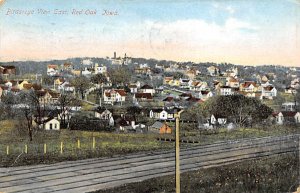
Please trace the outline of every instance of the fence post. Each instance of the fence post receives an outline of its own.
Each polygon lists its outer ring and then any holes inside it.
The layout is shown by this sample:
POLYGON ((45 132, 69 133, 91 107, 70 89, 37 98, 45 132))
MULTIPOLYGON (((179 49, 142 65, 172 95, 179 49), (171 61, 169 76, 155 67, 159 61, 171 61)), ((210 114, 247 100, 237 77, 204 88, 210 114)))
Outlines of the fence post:
POLYGON ((28 152, 28 147, 26 143, 25 145, 25 154, 29 153, 28 152))
POLYGON ((63 151, 63 142, 61 142, 60 147, 60 152, 62 155, 63 151))
POLYGON ((93 141, 92 148, 95 149, 95 145, 96 141, 95 143, 95 137, 93 137, 93 141))
POLYGON ((6 154, 9 155, 9 146, 7 144, 6 150, 6 154))
POLYGON ((44 144, 44 154, 48 153, 47 152, 47 144, 44 144))
POLYGON ((80 148, 80 140, 78 138, 77 144, 79 150, 80 148))

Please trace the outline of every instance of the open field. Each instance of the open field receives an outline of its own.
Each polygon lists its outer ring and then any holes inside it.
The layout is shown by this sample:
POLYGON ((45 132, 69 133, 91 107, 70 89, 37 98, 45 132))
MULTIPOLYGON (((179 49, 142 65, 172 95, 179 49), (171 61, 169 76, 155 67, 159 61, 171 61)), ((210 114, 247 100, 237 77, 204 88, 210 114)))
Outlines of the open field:
POLYGON ((167 149, 171 148, 175 145, 171 143, 163 143, 156 140, 157 135, 131 134, 122 134, 97 132, 66 130, 65 129, 58 131, 41 131, 34 133, 33 141, 29 142, 26 131, 19 131, 13 127, 17 126, 11 121, 2 121, 0 124, 0 144, 1 166, 11 166, 44 163, 53 163, 68 160, 73 160, 116 155, 117 154, 124 154, 143 151, 167 149), (46 154, 45 151, 45 143, 46 145, 46 154), (27 155, 25 152, 27 147, 27 155))
MULTIPOLYGON (((250 193, 256 193, 267 192, 278 193, 295 191, 299 185, 298 178, 298 169, 299 161, 296 154, 287 154, 273 157, 268 157, 255 160, 250 160, 225 166, 197 170, 197 171, 186 172, 181 174, 181 192, 186 193, 209 193, 213 192, 224 193, 232 193, 237 192, 250 193)), ((150 192, 153 193, 160 193, 162 192, 167 193, 175 192, 175 175, 170 175, 168 176, 155 178, 139 182, 124 185, 111 189, 97 191, 94 193, 146 193, 150 192)))
MULTIPOLYGON (((45 163, 53 163, 68 160, 74 160, 98 157, 104 157, 121 154, 126 154, 136 152, 152 151, 166 149, 171 149, 175 146, 174 142, 159 141, 158 138, 167 139, 175 139, 174 135, 144 134, 134 134, 99 132, 71 130, 63 129, 59 131, 39 131, 34 133, 32 143, 28 139, 27 132, 23 130, 21 131, 17 129, 17 123, 12 121, 0 121, 0 144, 1 166, 10 166, 45 163)), ((261 129, 255 128, 244 128, 228 131, 225 129, 220 129, 216 131, 188 131, 184 129, 181 130, 181 139, 186 140, 195 141, 199 144, 209 144, 214 142, 246 138, 252 138, 270 136, 276 136, 300 133, 297 127, 283 127, 277 127, 261 129)), ((169 125, 174 127, 174 123, 168 123, 169 125)), ((181 144, 191 146, 192 144, 181 144)))
POLYGON ((250 138, 262 137, 271 136, 277 136, 300 133, 300 128, 296 126, 289 126, 291 127, 283 126, 271 126, 273 127, 263 128, 241 128, 228 131, 227 129, 210 130, 206 131, 182 131, 181 133, 181 137, 182 139, 200 142, 202 144, 206 144, 213 143, 218 141, 235 140, 235 139, 250 138))

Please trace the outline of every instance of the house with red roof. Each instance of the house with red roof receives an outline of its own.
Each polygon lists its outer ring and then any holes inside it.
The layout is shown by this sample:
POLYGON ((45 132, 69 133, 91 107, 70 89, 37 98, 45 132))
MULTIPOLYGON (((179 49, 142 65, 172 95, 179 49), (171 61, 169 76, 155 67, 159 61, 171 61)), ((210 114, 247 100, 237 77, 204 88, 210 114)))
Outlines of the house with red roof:
POLYGON ((104 93, 104 103, 109 104, 120 103, 125 102, 127 94, 126 94, 125 90, 121 89, 112 89, 110 90, 105 90, 104 93))
POLYGON ((257 83, 253 81, 246 81, 240 85, 240 91, 245 92, 258 92, 259 90, 259 85, 255 84, 257 83))
POLYGON ((59 73, 58 65, 52 64, 51 64, 47 66, 47 75, 50 76, 57 76, 59 73))
POLYGON ((233 77, 228 77, 227 80, 226 84, 224 85, 228 86, 232 88, 239 88, 240 85, 239 80, 233 77))

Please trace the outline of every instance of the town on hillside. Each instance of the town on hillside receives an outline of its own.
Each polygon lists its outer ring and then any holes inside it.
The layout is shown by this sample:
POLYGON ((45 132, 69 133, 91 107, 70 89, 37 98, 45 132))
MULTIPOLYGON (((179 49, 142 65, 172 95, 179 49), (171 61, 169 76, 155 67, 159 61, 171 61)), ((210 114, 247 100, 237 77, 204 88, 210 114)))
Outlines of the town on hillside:
POLYGON ((245 66, 229 64, 179 62, 128 57, 126 53, 118 58, 115 51, 113 56, 104 58, 81 58, 37 63, 21 62, 1 63, 0 69, 1 79, 0 87, 1 109, 1 119, 8 119, 12 117, 19 117, 28 123, 25 127, 29 129, 38 128, 44 130, 54 130, 67 129, 138 133, 171 133, 175 130, 168 124, 175 119, 177 113, 184 109, 186 116, 182 116, 182 121, 192 121, 194 129, 212 129, 221 127, 230 129, 242 126, 251 126, 255 124, 300 124, 299 104, 300 74, 300 68, 292 67, 268 66, 245 66), (243 116, 236 117, 238 109, 244 112, 243 116), (38 70, 32 71, 38 65, 38 70))

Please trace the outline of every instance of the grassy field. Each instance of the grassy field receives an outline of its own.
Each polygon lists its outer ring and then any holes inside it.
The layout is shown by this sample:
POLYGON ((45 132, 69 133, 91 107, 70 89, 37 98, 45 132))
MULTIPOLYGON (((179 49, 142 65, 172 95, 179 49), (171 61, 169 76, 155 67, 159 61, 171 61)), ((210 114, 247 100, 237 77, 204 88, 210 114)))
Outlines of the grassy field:
MULTIPOLYGON (((299 185, 298 176, 299 176, 298 171, 299 161, 297 158, 296 154, 286 154, 283 155, 259 159, 257 160, 251 160, 220 167, 204 169, 183 173, 181 175, 181 192, 186 193, 210 193, 214 192, 223 193, 260 193, 264 192, 269 193, 278 193, 295 191, 299 185)), ((171 193, 175 192, 175 175, 160 177, 140 182, 124 185, 113 189, 97 191, 96 193, 151 193, 171 193)))
POLYGON ((171 143, 165 143, 157 141, 157 135, 133 134, 124 134, 95 132, 81 131, 65 130, 65 129, 58 131, 44 131, 34 132, 33 141, 29 142, 26 131, 18 131, 18 129, 13 129, 17 126, 11 121, 2 121, 0 124, 0 152, 1 166, 11 166, 44 163, 53 163, 68 160, 73 160, 97 157, 111 156, 121 154, 125 154, 145 151, 167 149, 171 148, 175 145, 171 143), (61 143, 63 143, 63 151, 61 154, 61 143), (27 145, 27 155, 25 152, 25 145, 27 145), (95 138, 95 148, 93 148, 93 142, 95 138), (46 154, 44 151, 45 145, 46 143, 46 154), (7 156, 7 148, 9 148, 9 153, 7 156))
MULTIPOLYGON (((8 120, 0 122, 0 152, 1 166, 10 166, 45 163, 53 163, 68 160, 74 160, 98 157, 107 157, 115 155, 132 153, 137 152, 161 150, 173 148, 175 144, 172 142, 158 141, 157 138, 175 139, 174 134, 169 135, 149 134, 133 134, 101 132, 70 130, 63 129, 59 131, 42 131, 34 132, 33 137, 33 141, 29 142, 26 130, 19 130, 17 121, 8 120), (61 151, 62 144, 62 153, 61 151)), ((205 131, 190 131, 183 129, 180 131, 181 139, 186 140, 199 142, 201 144, 208 144, 220 141, 231 140, 245 138, 285 135, 299 133, 300 129, 297 127, 283 127, 272 126, 272 128, 244 128, 228 131, 224 129, 205 131)), ((174 123, 168 123, 168 124, 174 128, 174 123)), ((184 143, 181 145, 194 145, 184 143)))
POLYGON ((227 129, 212 130, 204 131, 181 131, 181 138, 187 140, 195 141, 199 141, 200 143, 205 144, 213 143, 219 141, 232 140, 246 138, 264 137, 271 136, 280 136, 285 135, 296 134, 300 133, 300 128, 296 126, 292 127, 280 126, 271 126, 273 127, 263 128, 241 128, 228 131, 227 129))

